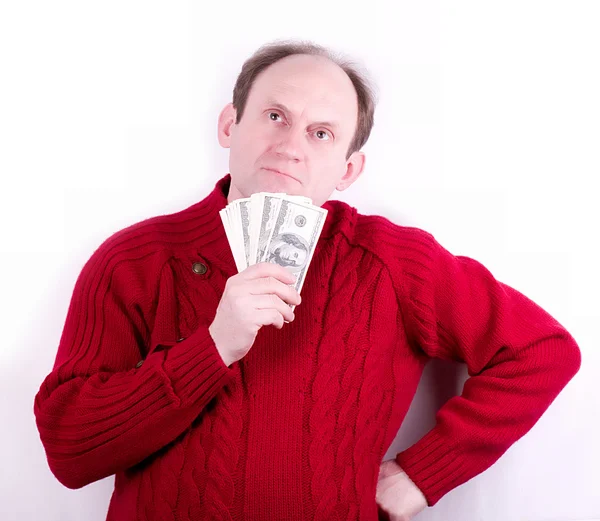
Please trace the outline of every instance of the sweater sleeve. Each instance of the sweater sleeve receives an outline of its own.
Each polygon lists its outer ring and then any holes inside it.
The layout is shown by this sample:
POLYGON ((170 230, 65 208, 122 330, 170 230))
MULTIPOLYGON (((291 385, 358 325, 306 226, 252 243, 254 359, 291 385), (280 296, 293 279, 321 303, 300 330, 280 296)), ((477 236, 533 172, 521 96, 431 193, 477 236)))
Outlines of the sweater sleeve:
POLYGON ((152 350, 143 361, 140 357, 149 350, 143 346, 144 328, 136 300, 140 298, 153 299, 151 295, 141 295, 134 276, 127 268, 127 262, 111 260, 112 268, 107 266, 106 256, 98 249, 84 267, 76 282, 59 345, 53 370, 43 381, 34 401, 34 412, 39 433, 51 471, 64 486, 75 489, 133 466, 173 440, 189 426, 209 402, 228 381, 233 371, 225 365, 204 324, 186 339, 152 350))
POLYGON ((438 243, 432 235, 418 228, 388 226, 383 241, 390 249, 390 271, 397 291, 408 341, 427 356, 467 363, 469 377, 460 396, 452 397, 437 412, 435 426, 412 446, 397 454, 396 461, 423 493, 431 507, 448 492, 487 469, 516 441, 529 431, 579 369, 581 362, 580 349, 569 332, 543 309, 518 291, 496 279, 481 263, 468 257, 453 255, 438 243))

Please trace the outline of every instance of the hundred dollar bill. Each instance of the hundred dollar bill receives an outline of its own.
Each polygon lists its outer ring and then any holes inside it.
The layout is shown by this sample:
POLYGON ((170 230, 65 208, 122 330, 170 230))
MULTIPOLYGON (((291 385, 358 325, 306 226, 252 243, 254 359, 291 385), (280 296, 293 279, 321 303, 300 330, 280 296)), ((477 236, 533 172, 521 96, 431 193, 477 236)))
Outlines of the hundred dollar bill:
POLYGON ((309 197, 288 195, 283 193, 258 192, 251 195, 250 210, 250 232, 249 260, 248 265, 254 264, 258 262, 264 252, 265 242, 270 235, 270 231, 282 197, 297 201, 308 205, 312 205, 312 201, 309 197))
POLYGON ((220 216, 224 227, 227 239, 230 246, 235 263, 238 270, 242 267, 236 247, 236 240, 234 236, 233 228, 231 223, 230 208, 227 207, 219 211, 220 216))
POLYGON ((271 237, 274 224, 279 212, 280 205, 283 199, 307 206, 312 206, 312 201, 309 197, 289 195, 282 193, 276 193, 260 192, 253 195, 254 201, 254 205, 253 209, 256 222, 253 231, 256 236, 256 241, 258 245, 254 250, 254 262, 260 262, 264 257, 266 246, 271 237))
POLYGON ((259 192, 253 194, 248 198, 238 199, 229 204, 219 212, 238 272, 243 270, 251 265, 261 261, 266 255, 267 247, 273 236, 273 230, 278 217, 281 204, 284 199, 297 204, 299 208, 303 206, 308 209, 316 209, 326 213, 326 211, 312 205, 312 200, 306 196, 289 195, 282 193, 259 192))
POLYGON ((253 213, 253 217, 256 221, 256 225, 253 249, 253 264, 260 262, 263 258, 277 217, 282 200, 282 194, 273 194, 259 193, 256 197, 252 204, 256 205, 253 213))
POLYGON ((240 246, 242 250, 243 269, 247 268, 251 264, 250 251, 250 233, 251 205, 250 198, 246 198, 235 201, 239 203, 238 204, 240 223, 241 234, 240 239, 240 246))
MULTIPOLYGON (((259 256, 259 262, 269 262, 278 264, 284 267, 293 275, 295 280, 291 285, 300 293, 321 232, 327 216, 327 210, 319 207, 298 202, 284 196, 279 198, 278 209, 264 248, 259 256)), ((269 196, 265 196, 266 205, 269 196)), ((292 305, 292 310, 296 307, 292 305)))

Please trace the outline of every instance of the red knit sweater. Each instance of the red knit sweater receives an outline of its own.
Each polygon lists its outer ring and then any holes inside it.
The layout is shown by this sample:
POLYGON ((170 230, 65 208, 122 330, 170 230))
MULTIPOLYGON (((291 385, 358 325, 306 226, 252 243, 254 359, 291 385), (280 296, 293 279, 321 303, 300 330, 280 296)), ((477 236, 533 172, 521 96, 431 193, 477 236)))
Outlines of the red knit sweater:
POLYGON ((432 505, 451 490, 485 470, 533 426, 580 367, 581 353, 573 337, 551 316, 527 297, 498 280, 480 263, 468 257, 452 255, 425 230, 395 224, 383 217, 362 215, 345 203, 332 200, 323 205, 329 212, 302 291, 303 303, 296 308, 296 320, 279 330, 271 326, 262 327, 248 355, 228 367, 223 363, 208 331, 227 280, 237 272, 218 212, 226 205, 230 174, 218 181, 213 191, 203 200, 177 213, 150 218, 113 234, 90 256, 76 282, 53 369, 42 384, 34 402, 36 421, 51 471, 63 485, 75 489, 116 473, 107 520, 378 520, 375 492, 380 463, 402 424, 429 356, 466 362, 469 374, 461 396, 453 397, 438 411, 435 427, 411 447, 397 454, 396 459, 432 505))

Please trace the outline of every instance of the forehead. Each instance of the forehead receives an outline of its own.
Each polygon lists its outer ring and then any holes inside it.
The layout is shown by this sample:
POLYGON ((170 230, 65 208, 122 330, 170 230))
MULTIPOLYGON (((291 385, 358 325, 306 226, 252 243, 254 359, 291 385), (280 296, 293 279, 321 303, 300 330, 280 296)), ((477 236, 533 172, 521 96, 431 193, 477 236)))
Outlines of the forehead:
POLYGON ((279 103, 295 113, 304 113, 308 116, 338 120, 342 123, 355 121, 358 108, 355 89, 349 77, 339 66, 325 58, 305 55, 294 55, 276 62, 258 75, 250 92, 248 103, 263 105, 273 105, 279 103))

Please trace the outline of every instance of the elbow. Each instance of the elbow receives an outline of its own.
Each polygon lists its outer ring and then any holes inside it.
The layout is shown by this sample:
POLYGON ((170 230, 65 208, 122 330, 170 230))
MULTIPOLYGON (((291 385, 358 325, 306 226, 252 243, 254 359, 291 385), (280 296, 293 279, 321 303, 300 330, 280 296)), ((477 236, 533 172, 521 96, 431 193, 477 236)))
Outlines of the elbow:
POLYGON ((48 458, 49 467, 52 473, 59 482, 64 486, 70 489, 74 490, 82 488, 87 485, 99 480, 103 476, 92 476, 86 466, 79 463, 73 463, 68 460, 54 461, 48 458))
POLYGON ((565 386, 579 371, 582 363, 582 354, 580 348, 573 337, 566 331, 562 334, 552 338, 549 346, 551 355, 547 354, 552 362, 552 367, 554 374, 558 377, 561 388, 565 386))
POLYGON ((575 376, 579 371, 581 367, 582 361, 582 354, 580 348, 573 337, 570 335, 568 335, 566 344, 564 352, 565 365, 568 369, 569 375, 569 379, 575 376))
POLYGON ((93 481, 88 481, 75 478, 68 474, 63 474, 52 471, 57 480, 64 486, 72 490, 76 490, 82 488, 93 481))
POLYGON ((81 452, 78 448, 77 442, 72 439, 66 439, 63 433, 55 429, 40 428, 40 439, 43 446, 50 471, 61 484, 70 489, 79 489, 106 476, 101 473, 106 469, 102 468, 102 462, 90 452, 81 452))
POLYGON ((43 410, 37 397, 33 409, 40 440, 44 449, 50 471, 61 484, 70 489, 79 489, 103 478, 109 474, 104 474, 106 461, 100 456, 89 450, 83 450, 83 434, 77 429, 68 429, 60 424, 57 420, 57 415, 55 411, 48 412, 43 410))

